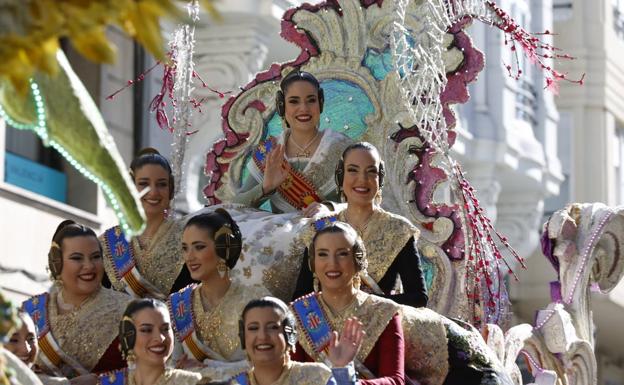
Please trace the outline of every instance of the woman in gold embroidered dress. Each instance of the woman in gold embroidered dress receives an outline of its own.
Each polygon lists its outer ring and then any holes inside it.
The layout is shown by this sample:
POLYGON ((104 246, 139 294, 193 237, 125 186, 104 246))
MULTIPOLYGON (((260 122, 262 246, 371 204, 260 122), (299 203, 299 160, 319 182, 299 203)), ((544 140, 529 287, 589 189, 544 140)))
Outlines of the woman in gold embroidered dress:
POLYGON ((38 368, 48 375, 68 378, 72 384, 95 384, 96 376, 92 374, 120 368, 125 365, 118 350, 117 325, 126 304, 131 298, 127 295, 102 287, 101 283, 104 272, 101 246, 95 233, 89 228, 67 219, 59 225, 53 237, 48 257, 48 265, 54 284, 48 292, 32 297, 23 303, 22 307, 31 317, 37 327, 37 337, 40 350, 36 363, 38 368))
POLYGON ((107 385, 196 385, 201 379, 201 375, 183 370, 166 368, 166 363, 172 354, 174 339, 168 310, 165 304, 159 300, 144 298, 146 299, 136 299, 130 302, 124 312, 119 324, 120 346, 122 354, 128 363, 128 368, 107 373, 99 376, 98 384, 107 385))
POLYGON ((320 130, 319 123, 324 101, 323 91, 318 80, 310 73, 295 69, 282 79, 276 98, 276 111, 282 118, 286 128, 282 135, 269 146, 262 144, 261 148, 272 148, 261 162, 250 161, 250 175, 232 201, 256 208, 268 199, 274 213, 292 212, 301 209, 309 218, 324 208, 320 205, 320 201, 337 201, 339 197, 331 180, 333 168, 341 152, 352 140, 346 136, 330 129, 320 130), (292 172, 297 173, 308 181, 316 198, 309 197, 302 203, 293 199, 285 189, 300 197, 308 192, 297 182, 292 180, 292 172))
POLYGON ((182 288, 193 282, 184 264, 179 247, 184 219, 176 220, 166 219, 174 191, 174 183, 171 166, 166 158, 153 148, 144 148, 131 163, 130 171, 138 191, 143 192, 150 189, 140 198, 146 215, 146 227, 142 234, 127 241, 120 227, 116 226, 109 229, 100 237, 104 248, 104 264, 106 275, 103 284, 116 290, 127 292, 135 297, 152 297, 164 300, 169 294, 182 288))
MULTIPOLYGON (((368 263, 367 275, 363 277, 364 290, 393 300, 398 303, 415 307, 423 307, 427 305, 428 298, 419 254, 416 247, 419 231, 406 218, 383 210, 379 205, 381 201, 381 190, 384 174, 383 163, 376 148, 369 143, 359 142, 346 147, 337 165, 335 175, 336 185, 348 205, 338 213, 338 220, 349 224, 356 229, 363 241, 366 248, 368 263), (400 276, 401 286, 397 284, 400 276)), ((312 274, 308 267, 308 256, 305 255, 295 294, 295 298, 312 291, 312 274)))
POLYGON ((319 290, 294 301, 291 306, 296 317, 299 334, 298 342, 302 349, 297 349, 294 360, 323 362, 325 358, 324 348, 328 333, 332 331, 342 332, 344 318, 355 317, 364 323, 365 338, 355 361, 356 368, 362 379, 358 382, 363 385, 405 385, 404 366, 404 343, 401 323, 400 306, 390 300, 360 291, 360 275, 366 270, 367 263, 364 245, 354 229, 345 222, 332 222, 316 233, 309 248, 310 254, 310 267, 319 290), (325 329, 324 334, 318 331, 325 329))
POLYGON ((218 209, 213 212, 194 215, 186 223, 182 238, 182 248, 185 262, 193 279, 200 281, 199 285, 190 285, 169 297, 168 303, 177 340, 183 348, 185 355, 178 360, 178 366, 193 370, 198 370, 205 376, 215 380, 224 380, 247 368, 247 363, 239 343, 238 332, 239 315, 249 301, 269 294, 265 288, 259 285, 247 286, 230 279, 230 271, 236 263, 241 253, 242 241, 240 229, 225 209, 218 209))
POLYGON ((325 364, 293 362, 289 357, 295 346, 297 338, 294 318, 285 303, 275 297, 264 297, 249 302, 243 310, 239 326, 240 340, 250 362, 251 369, 236 376, 231 381, 235 385, 356 385, 356 380, 352 361, 361 345, 363 338, 362 324, 356 319, 351 318, 346 320, 340 337, 334 332, 328 342, 328 360, 332 367, 331 371, 325 364))

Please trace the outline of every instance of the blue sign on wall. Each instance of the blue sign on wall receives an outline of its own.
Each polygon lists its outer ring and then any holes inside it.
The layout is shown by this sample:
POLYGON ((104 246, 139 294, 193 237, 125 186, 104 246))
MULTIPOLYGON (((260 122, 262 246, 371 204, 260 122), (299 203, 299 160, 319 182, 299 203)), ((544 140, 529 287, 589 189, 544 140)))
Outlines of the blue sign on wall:
POLYGON ((67 178, 65 174, 26 158, 7 152, 5 154, 5 182, 25 189, 50 198, 62 202, 66 202, 67 196, 67 178))

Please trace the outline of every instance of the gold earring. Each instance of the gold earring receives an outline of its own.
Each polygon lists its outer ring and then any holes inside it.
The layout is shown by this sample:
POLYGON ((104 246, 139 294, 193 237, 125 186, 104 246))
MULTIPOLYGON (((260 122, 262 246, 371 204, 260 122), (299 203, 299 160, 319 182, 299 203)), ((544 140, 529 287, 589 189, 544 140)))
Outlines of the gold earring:
POLYGON ((219 259, 218 263, 217 264, 217 271, 220 277, 220 278, 224 278, 229 269, 228 267, 223 259, 219 259))
POLYGON ((131 349, 127 352, 126 356, 126 360, 128 365, 128 369, 131 370, 137 369, 136 368, 136 357, 134 352, 133 349, 131 349))
POLYGON ((361 278, 359 274, 359 273, 355 275, 353 279, 353 287, 358 290, 360 289, 361 285, 361 278))
POLYGON ((320 290, 320 282, 316 274, 314 272, 313 274, 313 288, 315 293, 318 293, 320 290))

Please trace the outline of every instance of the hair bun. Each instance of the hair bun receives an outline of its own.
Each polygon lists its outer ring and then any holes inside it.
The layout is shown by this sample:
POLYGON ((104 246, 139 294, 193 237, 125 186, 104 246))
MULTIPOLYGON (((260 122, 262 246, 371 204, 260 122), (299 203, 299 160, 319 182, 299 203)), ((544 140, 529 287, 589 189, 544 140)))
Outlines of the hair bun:
POLYGON ((162 156, 159 151, 155 148, 151 147, 145 147, 138 151, 137 157, 140 157, 146 155, 160 155, 162 156))
POLYGON ((77 222, 74 221, 70 219, 65 219, 67 220, 62 221, 57 227, 54 233, 53 238, 54 239, 59 232, 66 227, 70 225, 77 225, 77 222))

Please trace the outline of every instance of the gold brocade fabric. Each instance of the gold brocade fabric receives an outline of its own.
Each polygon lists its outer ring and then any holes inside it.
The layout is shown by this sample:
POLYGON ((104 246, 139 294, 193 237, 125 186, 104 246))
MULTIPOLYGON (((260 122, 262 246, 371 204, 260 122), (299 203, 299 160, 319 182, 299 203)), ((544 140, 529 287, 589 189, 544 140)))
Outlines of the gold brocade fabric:
MULTIPOLYGON (((50 328, 52 335, 59 346, 67 355, 75 359, 85 368, 90 371, 96 366, 102 356, 118 334, 119 323, 127 304, 132 298, 125 294, 108 289, 102 288, 82 305, 67 314, 59 314, 57 304, 58 287, 54 286, 50 292, 50 299, 48 305, 50 328)), ((46 367, 42 362, 38 362, 40 367, 46 367)))
POLYGON ((244 355, 240 345, 240 340, 238 334, 238 323, 243 309, 249 301, 266 296, 271 294, 263 287, 258 285, 250 286, 246 286, 236 282, 232 282, 230 287, 224 296, 216 307, 207 311, 203 308, 199 289, 201 285, 197 286, 193 292, 193 311, 197 334, 203 343, 229 361, 235 361, 244 359, 244 355))
MULTIPOLYGON (((184 370, 176 369, 167 369, 157 380, 154 385, 195 385, 200 381, 202 377, 200 374, 184 370)), ((127 385, 135 385, 134 376, 130 370, 128 377, 127 385)))
MULTIPOLYGON (((363 233, 361 236, 364 242, 368 264, 367 270, 370 276, 377 282, 381 280, 396 257, 406 244, 409 239, 413 236, 416 242, 419 235, 419 230, 410 223, 406 218, 386 211, 378 207, 376 207, 363 233)), ((348 222, 346 216, 346 209, 338 213, 338 219, 344 222, 348 222)))
MULTIPOLYGON (((131 244, 137 264, 137 268, 143 278, 160 291, 164 296, 168 295, 184 264, 183 258, 181 254, 181 236, 184 224, 182 220, 166 220, 160 226, 149 244, 144 249, 140 244, 137 237, 131 238, 131 244)), ((104 255, 104 267, 114 289, 118 291, 125 291, 125 287, 124 283, 118 280, 112 262, 112 255, 111 251, 103 240, 103 235, 99 237, 103 247, 104 255)))
POLYGON ((448 341, 443 320, 439 314, 427 308, 415 308, 408 306, 401 306, 402 318, 405 346, 405 363, 406 375, 417 380, 424 385, 442 385, 449 371, 448 354, 448 341))
MULTIPOLYGON (((346 319, 350 317, 357 317, 364 325, 365 337, 356 358, 363 363, 377 342, 378 338, 383 333, 392 317, 400 311, 400 306, 392 301, 384 298, 366 293, 362 291, 358 291, 355 300, 347 308, 342 310, 339 314, 334 314, 327 304, 326 304, 319 293, 315 294, 317 299, 329 321, 331 329, 341 333, 346 319)), ((304 326, 297 320, 297 328, 302 331, 298 335, 298 341, 309 356, 318 360, 318 356, 307 340, 303 331, 304 326)))
MULTIPOLYGON (((290 361, 276 382, 270 385, 326 385, 332 375, 331 371, 326 365, 315 363, 303 363, 290 361)), ((256 385, 258 384, 254 376, 253 369, 248 372, 251 385, 256 385)))

